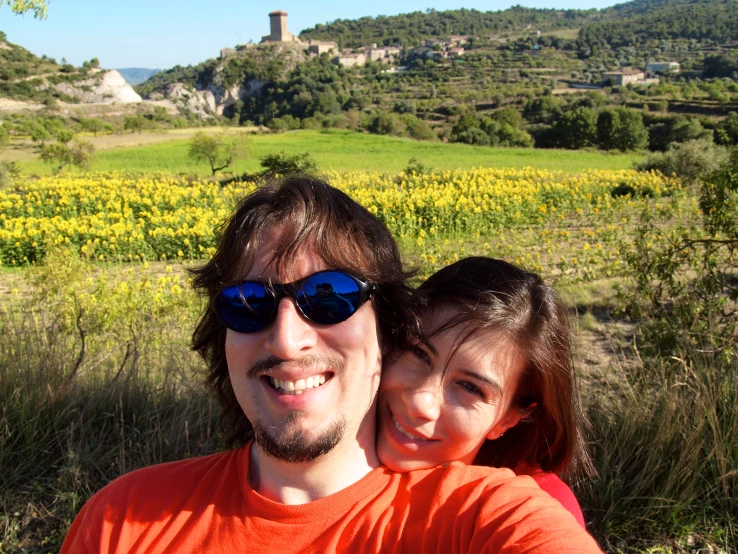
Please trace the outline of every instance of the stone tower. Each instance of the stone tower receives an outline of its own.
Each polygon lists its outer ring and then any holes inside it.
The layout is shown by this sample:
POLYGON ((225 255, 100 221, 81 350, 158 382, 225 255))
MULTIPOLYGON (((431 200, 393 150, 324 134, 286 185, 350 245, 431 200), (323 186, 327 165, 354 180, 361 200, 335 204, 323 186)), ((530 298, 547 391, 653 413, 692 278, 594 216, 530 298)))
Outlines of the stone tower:
POLYGON ((288 30, 287 23, 287 12, 279 10, 269 13, 270 21, 270 32, 271 30, 270 40, 278 42, 289 41, 291 40, 291 36, 288 30))

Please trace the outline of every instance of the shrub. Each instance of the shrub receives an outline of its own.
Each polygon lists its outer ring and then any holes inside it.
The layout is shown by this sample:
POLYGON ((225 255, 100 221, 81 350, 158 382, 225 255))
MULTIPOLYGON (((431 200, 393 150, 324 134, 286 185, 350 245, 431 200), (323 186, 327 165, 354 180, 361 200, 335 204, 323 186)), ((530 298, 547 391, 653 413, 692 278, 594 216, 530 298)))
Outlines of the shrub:
POLYGON ((738 332, 738 262, 738 150, 716 171, 699 180, 699 213, 684 212, 677 196, 662 210, 645 209, 634 241, 624 248, 628 286, 620 289, 619 300, 637 324, 635 338, 641 363, 626 375, 625 394, 620 403, 590 411, 594 462, 600 475, 580 489, 581 502, 592 510, 587 512, 605 545, 622 552, 626 540, 644 542, 635 537, 682 537, 687 533, 693 542, 722 545, 728 552, 734 544, 738 513, 738 356, 734 343, 738 332))
POLYGON ((289 155, 283 151, 275 154, 268 154, 260 159, 260 165, 264 168, 266 172, 283 175, 283 176, 296 173, 303 174, 309 174, 314 173, 317 169, 317 164, 312 158, 309 152, 293 155, 289 155))
POLYGON ((413 138, 417 140, 436 141, 438 138, 430 125, 425 121, 411 115, 401 116, 407 128, 409 135, 413 138))
POLYGON ((300 120, 289 114, 272 119, 267 125, 272 131, 279 132, 291 130, 295 130, 300 128, 301 124, 300 120))
POLYGON ((640 171, 648 171, 657 170, 667 176, 674 175, 689 183, 715 171, 728 160, 728 152, 724 147, 716 146, 710 141, 701 139, 674 144, 665 152, 659 152, 648 154, 641 162, 636 164, 635 168, 640 171))
POLYGON ((387 112, 378 112, 370 123, 369 129, 371 133, 399 136, 404 136, 406 129, 406 127, 403 121, 395 114, 387 112))

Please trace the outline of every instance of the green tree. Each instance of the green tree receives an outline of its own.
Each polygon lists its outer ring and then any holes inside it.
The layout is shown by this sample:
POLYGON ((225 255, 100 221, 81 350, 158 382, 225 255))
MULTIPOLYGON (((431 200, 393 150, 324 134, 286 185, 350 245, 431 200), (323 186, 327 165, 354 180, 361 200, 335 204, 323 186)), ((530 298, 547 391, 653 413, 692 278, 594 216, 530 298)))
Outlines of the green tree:
POLYGON ((9 132, 7 127, 5 124, 1 124, 3 125, 0 125, 0 146, 4 146, 8 144, 9 142, 9 132))
POLYGON ((221 133, 214 135, 209 135, 199 130, 191 139, 189 145, 189 156, 196 161, 208 161, 213 177, 217 172, 229 167, 238 158, 245 157, 248 145, 248 141, 245 134, 240 133, 233 135, 228 135, 221 133))
POLYGON ((95 118, 83 118, 80 120, 80 124, 83 130, 93 133, 96 138, 98 133, 103 131, 112 129, 111 125, 99 119, 95 118))
POLYGON ((14 14, 23 14, 29 12, 33 12, 35 18, 40 19, 46 19, 48 10, 48 0, 0 0, 0 7, 4 4, 9 5, 14 14))
POLYGON ((599 113, 597 121, 597 137, 598 145, 601 149, 610 150, 616 149, 621 151, 638 150, 644 149, 648 143, 648 132, 644 125, 641 114, 635 110, 620 107, 604 109, 599 113))
POLYGON ((557 123, 556 128, 560 146, 570 149, 578 149, 595 145, 597 141, 597 126, 598 114, 594 109, 590 108, 580 107, 565 113, 557 123))
POLYGON ((42 160, 54 166, 53 170, 55 174, 60 173, 66 166, 71 165, 83 168, 89 167, 94 151, 94 147, 90 142, 74 139, 74 132, 65 128, 57 133, 55 143, 44 145, 40 156, 42 160))
POLYGON ((648 132, 643 123, 643 119, 641 113, 635 110, 624 108, 617 108, 619 115, 619 126, 617 130, 616 140, 617 148, 622 151, 639 150, 645 149, 648 143, 648 132))
POLYGON ((143 128, 146 126, 147 122, 145 118, 139 114, 132 116, 126 116, 124 120, 123 126, 124 130, 131 130, 132 133, 136 131, 142 133, 143 128))
POLYGON ((734 145, 738 144, 738 114, 731 112, 726 119, 721 122, 716 129, 716 143, 724 145, 734 145))
POLYGON ((31 139, 34 143, 39 143, 42 148, 45 144, 45 141, 52 137, 51 133, 42 125, 35 122, 29 128, 31 139))

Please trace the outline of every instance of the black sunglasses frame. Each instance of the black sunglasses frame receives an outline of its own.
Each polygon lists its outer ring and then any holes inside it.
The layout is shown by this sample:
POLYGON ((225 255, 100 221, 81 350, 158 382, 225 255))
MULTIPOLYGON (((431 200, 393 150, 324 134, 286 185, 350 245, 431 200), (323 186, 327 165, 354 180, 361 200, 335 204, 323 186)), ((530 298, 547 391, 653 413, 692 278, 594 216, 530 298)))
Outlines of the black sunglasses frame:
POLYGON ((210 308, 216 316, 228 329, 241 334, 251 334, 264 330, 274 321, 280 301, 284 298, 290 298, 294 301, 299 313, 309 322, 321 325, 331 325, 341 323, 349 319, 363 304, 367 302, 378 289, 376 285, 365 281, 347 272, 339 270, 322 270, 290 283, 276 284, 255 280, 248 280, 236 285, 232 285, 223 289, 211 299, 210 308), (346 318, 325 323, 312 319, 303 309, 297 299, 303 284, 309 279, 327 273, 337 274, 351 279, 357 286, 359 293, 359 300, 352 313, 346 318), (260 286, 274 299, 271 311, 264 320, 264 326, 250 331, 235 329, 228 325, 219 312, 217 305, 218 298, 226 290, 237 286, 242 302, 246 305, 242 290, 245 284, 255 284, 260 286))

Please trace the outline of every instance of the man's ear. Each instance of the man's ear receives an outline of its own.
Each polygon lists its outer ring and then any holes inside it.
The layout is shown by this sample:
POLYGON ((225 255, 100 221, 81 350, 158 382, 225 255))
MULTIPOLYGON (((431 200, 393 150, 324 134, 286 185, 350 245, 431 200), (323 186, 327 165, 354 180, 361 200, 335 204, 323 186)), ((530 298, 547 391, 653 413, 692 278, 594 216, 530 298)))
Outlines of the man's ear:
POLYGON ((495 440, 499 438, 509 429, 514 427, 527 413, 514 409, 509 409, 506 415, 492 427, 485 437, 489 440, 495 440))

